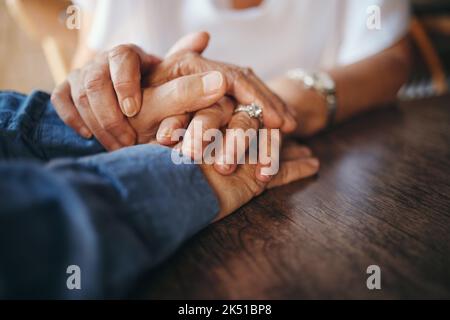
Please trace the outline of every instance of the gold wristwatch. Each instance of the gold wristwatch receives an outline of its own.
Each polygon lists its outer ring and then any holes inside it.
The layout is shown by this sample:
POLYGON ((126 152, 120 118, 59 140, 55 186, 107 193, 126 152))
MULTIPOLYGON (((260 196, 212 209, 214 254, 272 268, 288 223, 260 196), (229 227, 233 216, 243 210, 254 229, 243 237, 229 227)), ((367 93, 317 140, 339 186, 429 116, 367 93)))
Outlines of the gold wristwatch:
POLYGON ((313 89, 317 91, 324 96, 327 103, 327 128, 332 126, 334 122, 337 108, 336 86, 334 81, 328 73, 324 72, 315 72, 311 73, 306 71, 302 69, 293 69, 288 71, 286 75, 290 79, 302 82, 307 89, 313 89))

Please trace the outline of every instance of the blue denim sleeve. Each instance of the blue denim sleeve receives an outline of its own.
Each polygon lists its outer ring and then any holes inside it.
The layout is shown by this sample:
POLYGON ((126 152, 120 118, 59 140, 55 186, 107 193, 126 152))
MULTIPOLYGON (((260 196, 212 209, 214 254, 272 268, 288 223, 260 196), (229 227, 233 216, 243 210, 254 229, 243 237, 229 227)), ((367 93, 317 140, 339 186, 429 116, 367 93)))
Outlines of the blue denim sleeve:
POLYGON ((95 154, 104 151, 103 147, 94 139, 85 139, 81 137, 72 129, 64 125, 56 113, 51 103, 49 94, 41 91, 35 91, 27 96, 19 93, 8 91, 0 91, 0 158, 9 159, 37 159, 45 161, 56 158, 70 156, 74 157, 95 154))
POLYGON ((111 298, 124 297, 135 284, 138 277, 165 259, 183 242, 211 222, 219 210, 217 200, 198 167, 194 165, 175 165, 170 160, 170 150, 159 146, 144 145, 123 149, 116 152, 75 159, 52 160, 46 167, 28 162, 18 163, 0 162, 0 192, 2 199, 0 206, 0 298, 111 298), (81 290, 68 290, 66 283, 68 265, 77 265, 81 271, 81 290))
POLYGON ((44 137, 39 137, 41 128, 56 128, 59 124, 51 124, 54 118, 36 104, 35 108, 45 113, 24 112, 30 107, 22 101, 18 109, 12 108, 8 115, 1 110, 2 121, 6 118, 7 129, 1 132, 13 135, 1 137, 3 156, 14 161, 0 160, 0 298, 113 298, 126 296, 143 272, 150 270, 170 255, 184 241, 211 222, 219 210, 218 201, 197 165, 176 165, 171 160, 171 149, 154 145, 144 145, 127 148, 111 153, 103 153, 80 157, 72 155, 91 154, 98 146, 84 139, 80 140, 69 130, 60 128, 64 138, 54 138, 65 143, 64 147, 53 144, 53 148, 47 149, 54 142, 44 137), (65 272, 70 265, 79 266, 81 273, 80 289, 70 290, 66 285, 70 275, 65 272), (26 158, 50 159, 58 155, 64 155, 65 148, 73 157, 53 160, 45 163, 15 158, 26 158), (38 147, 30 145, 36 138, 42 145, 38 147))

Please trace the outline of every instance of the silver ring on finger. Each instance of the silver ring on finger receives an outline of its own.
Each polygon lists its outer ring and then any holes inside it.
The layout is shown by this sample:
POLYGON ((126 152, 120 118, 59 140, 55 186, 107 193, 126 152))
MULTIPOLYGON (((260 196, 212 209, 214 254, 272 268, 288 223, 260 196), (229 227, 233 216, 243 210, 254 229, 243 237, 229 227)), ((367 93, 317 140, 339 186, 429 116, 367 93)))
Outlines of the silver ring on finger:
POLYGON ((255 103, 251 103, 253 104, 245 105, 240 104, 234 109, 234 114, 241 112, 243 112, 247 113, 250 118, 258 119, 260 123, 260 125, 262 125, 263 119, 263 110, 260 106, 255 103))

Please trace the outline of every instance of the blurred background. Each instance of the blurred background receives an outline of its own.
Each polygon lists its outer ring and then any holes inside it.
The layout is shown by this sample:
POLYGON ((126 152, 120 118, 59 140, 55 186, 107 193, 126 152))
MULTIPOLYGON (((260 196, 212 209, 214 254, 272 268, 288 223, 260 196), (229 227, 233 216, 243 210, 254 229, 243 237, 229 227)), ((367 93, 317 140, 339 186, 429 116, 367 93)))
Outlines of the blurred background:
MULTIPOLYGON (((70 69, 70 62, 76 46, 77 36, 77 30, 70 30, 65 27, 66 9, 72 2, 65 0, 0 0, 0 90, 13 90, 27 93, 36 88, 47 91, 51 91, 70 69)), ((415 70, 411 77, 409 84, 401 90, 400 95, 401 99, 412 99, 443 94, 448 91, 450 83, 450 0, 412 0, 414 18, 411 25, 411 34, 414 41, 415 51, 415 70)))

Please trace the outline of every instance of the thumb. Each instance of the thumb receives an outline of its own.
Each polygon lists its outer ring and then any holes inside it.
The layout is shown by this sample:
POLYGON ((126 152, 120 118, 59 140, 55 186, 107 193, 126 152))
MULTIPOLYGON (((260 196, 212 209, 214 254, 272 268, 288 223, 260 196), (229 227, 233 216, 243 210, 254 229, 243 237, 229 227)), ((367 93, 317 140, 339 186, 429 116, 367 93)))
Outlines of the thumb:
POLYGON ((146 109, 152 110, 155 119, 161 120, 171 116, 183 114, 196 111, 208 107, 212 105, 222 98, 226 93, 227 87, 225 77, 219 71, 210 72, 181 77, 168 82, 156 87, 149 88, 144 91, 144 105, 153 106, 146 109))
POLYGON ((179 53, 185 51, 193 51, 201 54, 207 47, 210 39, 210 35, 206 32, 195 32, 197 33, 192 33, 185 36, 178 40, 172 47, 169 51, 166 57, 170 56, 176 53, 179 53))

